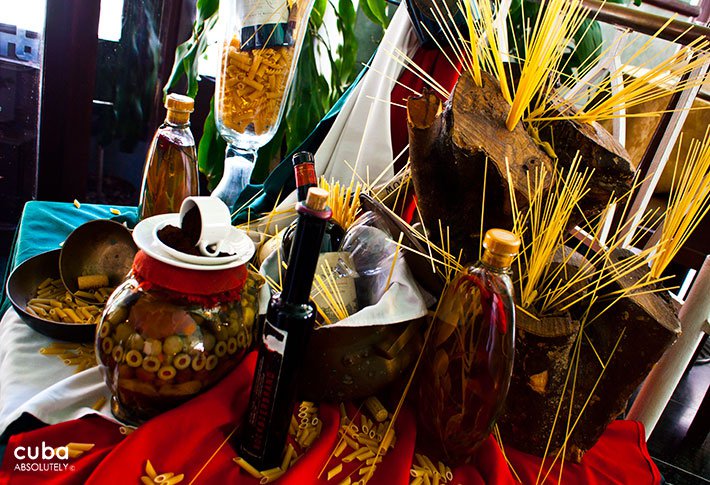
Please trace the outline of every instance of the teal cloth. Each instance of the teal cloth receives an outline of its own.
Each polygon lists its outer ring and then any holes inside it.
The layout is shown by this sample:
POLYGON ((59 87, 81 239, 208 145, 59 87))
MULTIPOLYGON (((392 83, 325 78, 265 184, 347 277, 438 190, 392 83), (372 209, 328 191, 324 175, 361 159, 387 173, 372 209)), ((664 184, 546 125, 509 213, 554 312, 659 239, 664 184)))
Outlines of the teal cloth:
MULTIPOLYGON (((31 257, 44 252, 58 248, 60 243, 77 227, 86 222, 98 219, 109 219, 127 223, 130 228, 137 222, 137 211, 136 207, 83 204, 78 208, 70 203, 35 201, 26 202, 16 233, 3 280, 5 283, 11 271, 18 265, 31 257), (115 215, 110 212, 111 207, 117 209, 121 215, 115 215)), ((8 304, 5 291, 2 292, 2 312, 4 312, 8 304)))

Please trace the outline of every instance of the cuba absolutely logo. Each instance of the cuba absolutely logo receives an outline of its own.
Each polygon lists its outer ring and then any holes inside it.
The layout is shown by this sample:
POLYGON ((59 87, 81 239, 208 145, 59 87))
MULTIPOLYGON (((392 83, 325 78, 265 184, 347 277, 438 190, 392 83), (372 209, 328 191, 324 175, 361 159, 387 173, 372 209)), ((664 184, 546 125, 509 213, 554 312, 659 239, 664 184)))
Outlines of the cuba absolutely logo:
MULTIPOLYGON (((64 471, 69 468, 69 464, 60 462, 52 461, 57 460, 65 461, 69 459, 69 450, 67 446, 63 446, 55 448, 50 447, 43 441, 40 446, 18 446, 14 449, 13 456, 21 463, 16 463, 14 467, 14 471, 30 471, 34 472, 45 471, 64 471)), ((72 464, 71 469, 75 468, 72 464)))

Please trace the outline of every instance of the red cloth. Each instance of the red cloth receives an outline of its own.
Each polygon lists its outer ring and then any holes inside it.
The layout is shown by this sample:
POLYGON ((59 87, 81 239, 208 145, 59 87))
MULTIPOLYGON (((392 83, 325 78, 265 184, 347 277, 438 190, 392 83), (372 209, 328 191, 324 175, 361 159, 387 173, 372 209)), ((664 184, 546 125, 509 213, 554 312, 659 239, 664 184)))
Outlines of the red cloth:
MULTIPOLYGON (((159 473, 185 473, 184 484, 195 483, 223 483, 254 484, 259 482, 242 471, 231 459, 236 456, 233 446, 234 437, 226 439, 241 420, 246 407, 256 356, 253 352, 224 380, 206 393, 169 412, 154 418, 126 437, 119 434, 117 425, 101 418, 91 417, 68 422, 13 436, 9 441, 0 473, 0 483, 17 484, 95 484, 138 483, 148 458, 159 473), (15 459, 15 451, 19 447, 40 446, 43 441, 49 446, 56 447, 72 442, 96 443, 96 447, 76 459, 35 462, 67 464, 67 471, 38 472, 15 471, 16 467, 32 461, 15 459)), ((617 421, 610 425, 596 446, 585 455, 581 465, 565 463, 562 478, 563 483, 606 484, 659 484, 660 476, 647 451, 642 426, 637 422, 617 421)), ((322 405, 319 414, 324 424, 321 435, 311 448, 277 483, 288 485, 339 483, 327 482, 325 473, 320 479, 316 478, 336 445, 339 411, 334 405, 322 405)), ((406 408, 396 425, 397 439, 395 448, 388 453, 369 483, 373 485, 405 485, 409 483, 416 433, 413 414, 406 408)), ((454 470, 454 484, 509 484, 517 483, 494 439, 490 437, 479 449, 471 464, 454 470)), ((507 448, 507 455, 523 483, 534 483, 541 463, 539 458, 507 448)), ((555 466, 546 483, 558 483, 559 465, 555 466)), ((339 463, 337 458, 326 465, 328 470, 339 463)))
POLYGON ((239 299, 242 290, 246 281, 248 272, 246 266, 242 265, 231 269, 202 271, 181 268, 164 263, 148 256, 144 251, 140 250, 135 256, 133 264, 133 270, 136 277, 142 285, 159 287, 181 295, 184 299, 207 305, 239 299))
MULTIPOLYGON (((406 109, 401 106, 406 105, 407 97, 414 95, 413 91, 420 92, 428 86, 421 76, 415 74, 410 70, 404 69, 391 94, 392 105, 390 115, 392 149, 395 156, 401 152, 408 143, 408 132, 406 114, 406 109)), ((455 69, 445 56, 441 55, 439 49, 430 49, 422 47, 414 55, 413 62, 434 78, 446 91, 452 91, 459 77, 459 71, 462 65, 456 60, 458 56, 449 54, 449 58, 453 59, 457 64, 455 69)), ((408 222, 412 220, 416 207, 416 197, 413 189, 397 209, 404 220, 408 222)), ((395 173, 399 171, 407 160, 407 156, 401 156, 395 165, 394 169, 395 173)))

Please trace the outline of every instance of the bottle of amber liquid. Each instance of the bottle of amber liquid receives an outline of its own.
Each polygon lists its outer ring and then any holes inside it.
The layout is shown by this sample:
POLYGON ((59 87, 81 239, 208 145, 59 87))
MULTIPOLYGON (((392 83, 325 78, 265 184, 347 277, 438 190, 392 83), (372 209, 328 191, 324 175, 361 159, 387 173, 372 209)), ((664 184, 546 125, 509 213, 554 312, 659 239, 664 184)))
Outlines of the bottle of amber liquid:
POLYGON ((513 233, 499 229, 492 229, 486 232, 483 245, 485 250, 481 260, 461 273, 451 282, 443 296, 423 358, 418 392, 419 422, 418 434, 430 452, 452 466, 465 463, 475 449, 490 433, 495 420, 502 409, 511 379, 514 358, 515 316, 510 266, 519 249, 520 241, 513 233))
POLYGON ((146 158, 139 202, 139 218, 142 219, 159 214, 179 212, 182 201, 189 196, 198 195, 199 186, 198 171, 194 138, 190 130, 190 114, 194 109, 194 102, 192 98, 177 94, 169 94, 166 100, 167 115, 165 121, 156 132, 146 158))
POLYGON ((331 211, 327 206, 328 191, 315 187, 309 189, 305 202, 297 204, 298 221, 281 293, 272 296, 267 312, 248 406, 239 437, 238 454, 259 470, 270 469, 280 465, 296 398, 298 373, 302 365, 308 342, 315 320, 315 309, 309 302, 312 285, 326 224, 331 216, 331 211))

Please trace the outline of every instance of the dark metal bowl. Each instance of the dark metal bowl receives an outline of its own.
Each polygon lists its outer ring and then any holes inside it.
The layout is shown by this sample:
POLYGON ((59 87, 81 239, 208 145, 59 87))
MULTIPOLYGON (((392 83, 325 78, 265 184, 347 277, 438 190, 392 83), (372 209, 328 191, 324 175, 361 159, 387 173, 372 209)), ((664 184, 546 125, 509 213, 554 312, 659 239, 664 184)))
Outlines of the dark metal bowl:
POLYGON ((34 294, 38 285, 48 277, 55 279, 59 277, 59 257, 61 250, 55 249, 35 256, 23 262, 12 271, 7 283, 7 294, 11 304, 26 324, 36 331, 47 336, 55 339, 76 342, 93 342, 97 324, 76 324, 57 322, 34 316, 25 311, 25 306, 34 294))
POLYGON ((358 327, 341 327, 330 325, 315 329, 310 338, 299 388, 300 397, 308 400, 338 402, 369 397, 381 391, 402 376, 416 359, 421 348, 421 325, 423 318, 412 321, 383 325, 374 325, 358 327))
POLYGON ((78 227, 66 238, 59 259, 59 273, 66 288, 73 294, 79 289, 77 282, 78 277, 85 275, 108 275, 109 285, 115 287, 122 282, 131 269, 134 257, 137 251, 137 246, 133 240, 131 232, 122 224, 109 220, 100 219, 84 223, 78 227))

